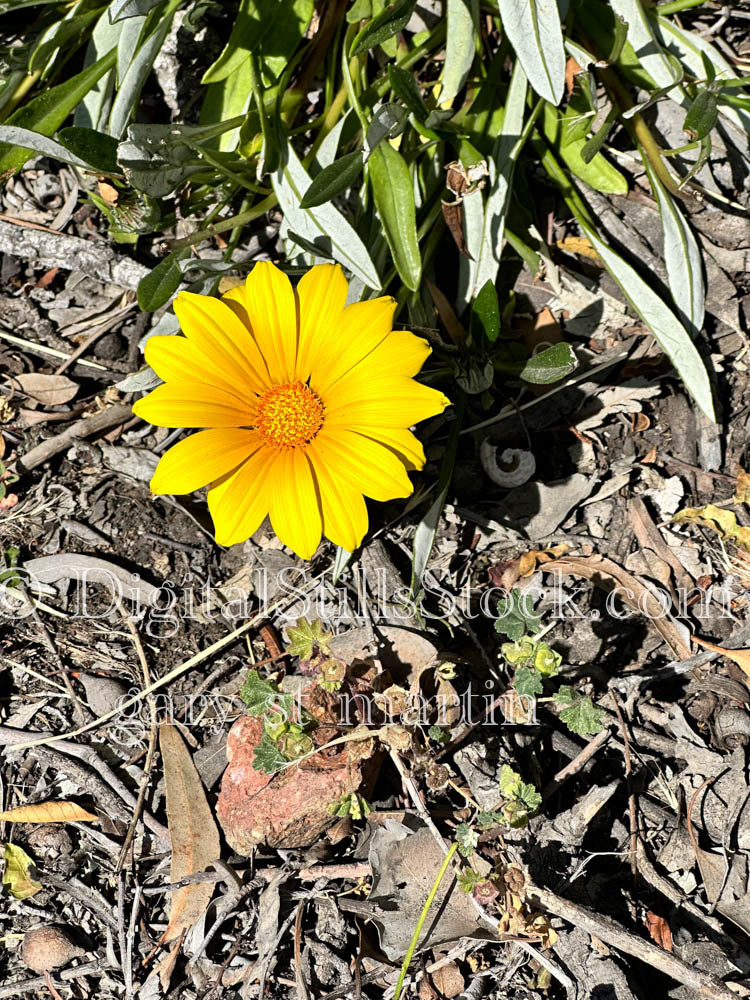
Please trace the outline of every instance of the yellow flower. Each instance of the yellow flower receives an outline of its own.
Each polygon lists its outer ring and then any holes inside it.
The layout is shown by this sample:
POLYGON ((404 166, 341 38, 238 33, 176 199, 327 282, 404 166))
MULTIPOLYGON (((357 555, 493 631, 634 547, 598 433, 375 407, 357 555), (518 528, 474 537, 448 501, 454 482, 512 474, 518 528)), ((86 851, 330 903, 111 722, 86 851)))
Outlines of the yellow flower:
POLYGON ((428 343, 409 332, 391 330, 395 300, 383 297, 346 306, 347 282, 340 267, 327 264, 311 268, 293 289, 285 274, 269 262, 256 263, 246 282, 219 299, 181 292, 173 305, 185 337, 152 337, 146 344, 145 358, 165 383, 134 405, 135 414, 160 427, 205 428, 178 443, 163 455, 150 485, 155 494, 186 494, 209 484, 208 502, 219 544, 230 545, 252 536, 268 513, 277 536, 303 558, 311 558, 323 534, 349 552, 358 547, 369 525, 364 496, 380 501, 409 496, 414 489, 406 471, 424 467, 423 447, 407 428, 440 412, 450 403, 443 394, 414 380, 430 351, 428 343))

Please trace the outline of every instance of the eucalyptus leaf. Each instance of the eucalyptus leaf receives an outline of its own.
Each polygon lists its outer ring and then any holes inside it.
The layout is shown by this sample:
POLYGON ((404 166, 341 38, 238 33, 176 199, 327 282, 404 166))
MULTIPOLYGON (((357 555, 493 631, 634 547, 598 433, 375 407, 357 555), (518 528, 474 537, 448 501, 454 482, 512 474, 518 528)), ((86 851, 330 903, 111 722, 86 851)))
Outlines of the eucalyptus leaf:
POLYGON ((565 83, 565 52, 557 0, 497 0, 505 32, 522 66, 528 81, 541 98, 556 106, 562 99, 565 83))
POLYGON ((360 174, 363 166, 363 157, 361 151, 356 151, 340 158, 325 168, 315 177, 300 203, 300 207, 304 209, 311 208, 325 203, 351 186, 360 174))
POLYGON ((381 142, 374 149, 368 161, 368 170, 375 203, 396 268, 403 284, 414 292, 418 289, 421 277, 422 262, 417 237, 414 192, 410 171, 403 157, 388 142, 381 142))

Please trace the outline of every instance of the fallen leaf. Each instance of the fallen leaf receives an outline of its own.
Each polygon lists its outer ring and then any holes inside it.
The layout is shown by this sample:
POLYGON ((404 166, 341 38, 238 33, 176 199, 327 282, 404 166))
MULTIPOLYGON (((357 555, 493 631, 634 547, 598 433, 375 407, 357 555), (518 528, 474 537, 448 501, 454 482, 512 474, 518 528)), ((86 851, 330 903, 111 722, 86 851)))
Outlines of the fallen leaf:
MULTIPOLYGON (((203 871, 220 856, 220 842, 218 830, 206 798, 202 783, 188 750, 176 728, 170 724, 161 724, 159 732, 166 790, 166 808, 172 848, 170 880, 174 882, 203 871)), ((163 934, 163 941, 168 942, 196 923, 208 906, 214 890, 214 884, 197 882, 175 890, 172 894, 168 927, 163 934)))
POLYGON ((466 338, 466 331, 459 321, 453 308, 447 298, 439 288, 429 280, 426 281, 441 321, 449 334, 454 343, 459 344, 464 342, 466 338))
POLYGON ((582 72, 582 68, 572 56, 569 56, 566 63, 565 74, 566 86, 569 94, 572 94, 575 84, 575 77, 582 72))
POLYGON ((119 193, 115 187, 104 181, 100 180, 97 182, 98 192, 101 198, 110 206, 116 205, 119 198, 119 193))
POLYGON ((87 811, 74 802, 66 801, 48 801, 14 808, 0 813, 0 820, 19 823, 39 823, 44 824, 74 822, 99 822, 99 817, 87 811))
MULTIPOLYGON (((369 860, 373 871, 372 889, 367 901, 352 900, 342 901, 342 907, 373 921, 377 926, 382 950, 390 961, 397 961, 406 953, 421 913, 444 859, 444 855, 426 826, 420 826, 416 832, 393 820, 386 820, 385 824, 376 830, 370 842, 369 860)), ((417 944, 417 952, 440 945, 452 943, 463 937, 491 940, 494 936, 480 921, 470 897, 458 888, 455 875, 449 870, 441 881, 417 944)))
POLYGON ((693 635, 691 638, 693 642, 702 647, 711 651, 719 653, 727 657, 740 667, 746 675, 750 676, 750 649, 727 649, 721 646, 717 645, 693 635))
POLYGON ((639 613, 645 615, 680 659, 688 659, 692 654, 686 630, 672 618, 653 589, 613 561, 598 554, 587 556, 566 556, 542 566, 543 572, 557 571, 583 577, 592 581, 595 585, 608 592, 616 591, 624 603, 639 613))
POLYGON ((78 385, 70 379, 63 375, 29 373, 15 376, 15 381, 26 395, 47 406, 61 405, 73 399, 78 390, 78 385))
POLYGON ((2 881, 14 898, 19 900, 28 898, 42 889, 42 884, 32 879, 29 873, 29 868, 34 864, 33 860, 22 848, 7 842, 4 847, 4 869, 2 881))
POLYGON ((560 249, 566 252, 583 256, 595 261, 600 262, 600 256, 587 238, 578 236, 570 236, 556 242, 556 246, 560 249))
POLYGON ((648 910, 646 917, 646 925, 650 936, 654 942, 665 950, 671 952, 673 951, 673 942, 670 927, 664 918, 648 910))
POLYGON ((737 487, 733 498, 735 502, 739 503, 750 504, 750 473, 740 468, 737 478, 737 487))
POLYGON ((750 553, 750 528, 744 527, 737 524, 736 515, 731 511, 712 504, 699 508, 686 508, 676 514, 673 518, 673 523, 697 523, 717 531, 723 538, 734 542, 739 547, 750 553))
POLYGON ((53 267, 42 275, 37 281, 35 287, 38 288, 47 288, 52 282, 58 273, 59 269, 57 267, 53 267))

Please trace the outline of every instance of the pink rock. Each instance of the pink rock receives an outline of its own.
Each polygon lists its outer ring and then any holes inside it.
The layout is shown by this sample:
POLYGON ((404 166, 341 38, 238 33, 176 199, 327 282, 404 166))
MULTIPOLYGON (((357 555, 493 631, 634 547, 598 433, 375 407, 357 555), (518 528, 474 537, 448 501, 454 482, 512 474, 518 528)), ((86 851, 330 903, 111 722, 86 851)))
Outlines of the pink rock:
POLYGON ((344 795, 358 790, 361 780, 360 762, 350 761, 348 753, 343 749, 331 756, 318 755, 271 776, 253 768, 253 754, 262 734, 262 721, 245 715, 236 721, 229 732, 227 747, 228 766, 223 777, 217 807, 217 818, 232 849, 241 854, 248 854, 257 846, 265 844, 271 847, 294 848, 308 846, 317 840, 338 819, 327 812, 328 806, 344 795))

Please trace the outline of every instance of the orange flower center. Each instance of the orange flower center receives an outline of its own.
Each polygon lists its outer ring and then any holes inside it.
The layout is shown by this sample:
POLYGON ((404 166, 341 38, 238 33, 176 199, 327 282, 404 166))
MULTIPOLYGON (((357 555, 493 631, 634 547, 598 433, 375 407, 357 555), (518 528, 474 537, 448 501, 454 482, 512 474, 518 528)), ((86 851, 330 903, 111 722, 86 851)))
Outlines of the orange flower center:
POLYGON ((300 382, 295 382, 276 386, 266 391, 259 399, 257 412, 256 429, 270 446, 281 449, 300 447, 310 442, 318 433, 323 423, 324 407, 318 395, 308 386, 300 382))

